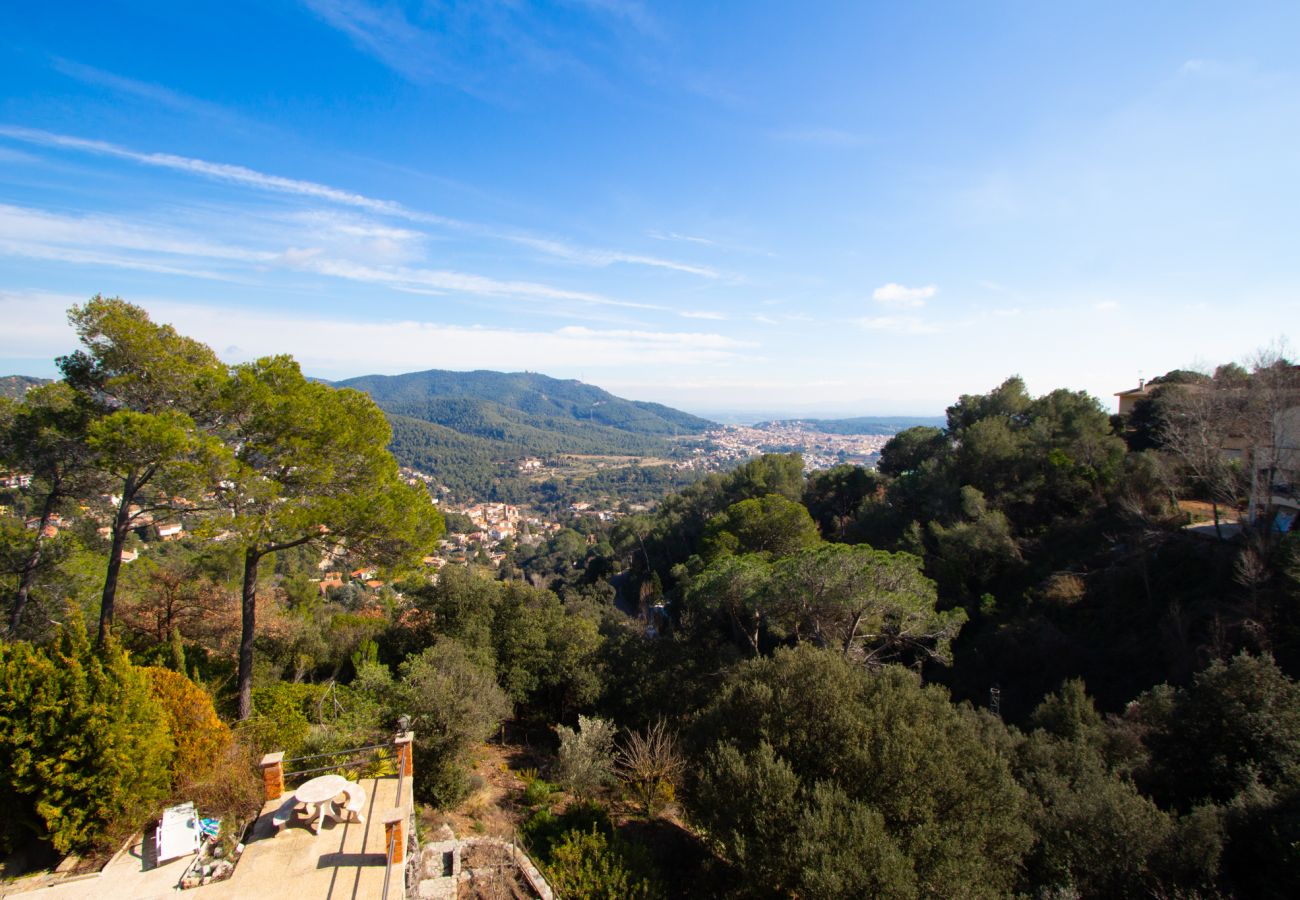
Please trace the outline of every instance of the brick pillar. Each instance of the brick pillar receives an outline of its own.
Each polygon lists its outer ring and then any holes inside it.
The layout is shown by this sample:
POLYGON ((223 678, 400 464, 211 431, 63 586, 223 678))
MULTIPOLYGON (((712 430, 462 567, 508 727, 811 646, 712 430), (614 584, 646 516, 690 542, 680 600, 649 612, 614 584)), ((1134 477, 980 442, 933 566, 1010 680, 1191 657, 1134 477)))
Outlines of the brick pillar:
POLYGON ((386 850, 391 847, 391 853, 387 861, 393 864, 403 863, 405 843, 404 823, 409 816, 405 807, 400 807, 387 813, 383 820, 385 832, 385 844, 386 850))
POLYGON ((398 768, 399 773, 409 778, 413 776, 413 732, 408 731, 397 735, 394 739, 398 768))
POLYGON ((277 752, 264 755, 260 763, 262 774, 266 801, 278 800, 284 792, 283 752, 277 752))

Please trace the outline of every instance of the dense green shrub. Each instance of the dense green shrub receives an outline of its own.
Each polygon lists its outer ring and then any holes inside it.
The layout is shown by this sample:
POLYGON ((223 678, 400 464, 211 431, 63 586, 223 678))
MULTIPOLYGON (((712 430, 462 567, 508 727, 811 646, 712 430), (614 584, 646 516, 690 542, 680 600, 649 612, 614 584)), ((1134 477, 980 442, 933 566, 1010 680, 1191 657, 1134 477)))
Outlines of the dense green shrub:
POLYGON ((1079 680, 1070 680, 1037 708, 1031 720, 1037 728, 1018 745, 1015 762, 1018 777, 1033 798, 1029 818, 1038 840, 1025 861, 1025 888, 1075 890, 1081 897, 1170 896, 1198 896, 1213 887, 1222 845, 1221 827, 1213 810, 1206 808, 1180 819, 1163 810, 1139 792, 1124 770, 1131 764, 1126 754, 1120 753, 1079 680))
POLYGON ((576 731, 563 725, 555 726, 560 743, 556 763, 559 779, 571 793, 579 797, 588 797, 614 781, 614 759, 616 726, 608 720, 597 717, 578 716, 579 726, 576 731))
POLYGON ((567 832, 576 830, 586 832, 596 828, 607 834, 612 834, 612 826, 607 809, 595 801, 581 801, 571 804, 560 813, 555 813, 548 809, 537 810, 521 826, 520 837, 532 856, 544 864, 550 861, 553 848, 567 832))
POLYGON ((293 756, 302 748, 308 737, 312 721, 309 715, 314 713, 324 687, 318 685, 278 682, 256 688, 253 693, 253 715, 241 725, 241 731, 247 740, 261 753, 283 751, 288 756, 293 756))
POLYGON ((521 800, 524 805, 530 807, 546 806, 555 792, 555 786, 539 777, 525 778, 525 785, 521 800))
POLYGON ((130 665, 114 642, 92 651, 79 618, 69 609, 67 621, 47 648, 21 642, 0 646, 0 782, 5 798, 0 840, 9 848, 32 836, 48 840, 62 852, 108 843, 121 832, 134 829, 159 806, 171 789, 174 747, 165 709, 155 700, 147 673, 130 665))
POLYGON ((892 665, 872 674, 844 660, 839 653, 803 645, 736 666, 699 722, 695 742, 704 749, 687 805, 692 817, 719 846, 726 860, 745 866, 746 882, 755 888, 813 895, 839 886, 853 895, 994 897, 1008 894, 1033 836, 1024 820, 1025 796, 1013 778, 997 737, 1006 742, 1005 728, 951 703, 942 687, 923 687, 912 673, 892 665))
POLYGON ((637 867, 628 860, 636 853, 629 846, 594 827, 590 831, 572 830, 565 833, 553 850, 551 861, 547 868, 548 880, 558 895, 569 900, 650 900, 660 895, 653 882, 637 871, 637 867))
POLYGON ((486 740, 510 713, 510 703, 491 674, 476 664, 459 644, 451 640, 440 640, 437 644, 410 658, 401 665, 401 677, 394 687, 391 708, 411 717, 413 727, 420 736, 415 768, 414 790, 418 799, 443 807, 454 803, 465 795, 469 755, 474 746, 486 740))

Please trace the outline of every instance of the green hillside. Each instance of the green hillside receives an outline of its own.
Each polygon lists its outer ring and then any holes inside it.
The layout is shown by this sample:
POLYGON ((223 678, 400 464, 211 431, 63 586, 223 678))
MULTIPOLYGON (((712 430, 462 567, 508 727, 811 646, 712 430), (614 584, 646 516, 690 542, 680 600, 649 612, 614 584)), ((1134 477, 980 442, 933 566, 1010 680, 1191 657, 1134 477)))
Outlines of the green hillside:
MULTIPOLYGON (((386 411, 448 426, 463 432, 499 440, 513 440, 512 432, 528 439, 538 436, 516 431, 511 425, 558 432, 581 442, 586 431, 600 427, 642 436, 666 436, 698 434, 714 426, 713 422, 659 404, 625 400, 594 386, 574 380, 561 380, 535 373, 465 372, 433 370, 394 376, 364 376, 335 383, 339 387, 350 387, 367 392, 386 411)), ((605 431, 603 439, 617 443, 621 439, 605 431)))
POLYGON ((49 379, 18 375, 0 376, 0 397, 7 397, 13 399, 21 399, 31 388, 48 383, 49 379))
MULTIPOLYGON (((367 392, 388 415, 394 434, 391 449, 401 464, 433 474, 457 496, 521 503, 539 492, 518 470, 516 462, 523 457, 568 454, 668 457, 675 451, 671 437, 697 435, 714 423, 659 404, 624 400, 596 387, 576 381, 563 381, 534 373, 460 372, 435 370, 396 376, 364 376, 333 384, 367 392)), ((582 485, 565 485, 565 494, 586 490, 582 485)))

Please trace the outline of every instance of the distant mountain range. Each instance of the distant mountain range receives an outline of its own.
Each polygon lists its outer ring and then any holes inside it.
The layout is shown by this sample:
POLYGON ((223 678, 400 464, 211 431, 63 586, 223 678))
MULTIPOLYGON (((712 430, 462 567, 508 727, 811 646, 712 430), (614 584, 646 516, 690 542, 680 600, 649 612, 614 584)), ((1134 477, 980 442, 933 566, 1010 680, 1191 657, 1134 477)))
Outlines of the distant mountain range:
POLYGON ((49 379, 18 375, 0 376, 0 396, 15 399, 22 399, 28 390, 39 385, 49 383, 49 379))
POLYGON ((772 425, 792 425, 799 424, 814 430, 834 434, 865 435, 892 435, 912 427, 920 426, 945 427, 946 419, 942 416, 894 416, 890 417, 860 417, 836 419, 794 419, 776 420, 760 423, 754 427, 762 427, 772 425))
POLYGON ((521 481, 508 463, 525 457, 561 454, 668 456, 674 448, 671 438, 696 436, 715 426, 713 422, 660 404, 622 399, 599 388, 574 380, 559 380, 535 373, 429 371, 391 376, 372 375, 329 383, 366 392, 388 415, 394 434, 391 450, 400 463, 435 475, 457 493, 508 500, 519 495, 521 481))
POLYGON ((580 430, 607 429, 636 435, 664 437, 702 433, 717 423, 656 403, 625 400, 599 388, 574 380, 561 380, 531 372, 511 373, 484 371, 463 372, 434 370, 393 376, 371 375, 334 382, 335 386, 365 390, 385 412, 452 427, 467 434, 507 441, 514 435, 533 437, 535 429, 580 434, 580 430))

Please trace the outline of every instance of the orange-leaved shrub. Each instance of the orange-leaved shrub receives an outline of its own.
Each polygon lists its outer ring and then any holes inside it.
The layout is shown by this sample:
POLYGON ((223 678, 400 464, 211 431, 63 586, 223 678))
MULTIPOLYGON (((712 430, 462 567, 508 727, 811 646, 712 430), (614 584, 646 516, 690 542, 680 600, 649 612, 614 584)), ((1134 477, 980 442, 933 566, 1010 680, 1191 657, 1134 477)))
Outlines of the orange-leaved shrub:
POLYGON ((231 730, 217 715, 210 695, 183 674, 162 667, 148 667, 143 670, 148 675, 154 696, 165 711, 176 748, 172 764, 173 783, 183 778, 194 780, 200 779, 225 757, 232 740, 231 730))

